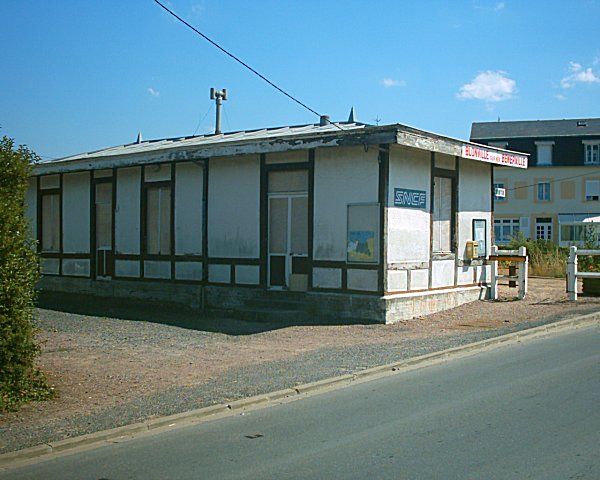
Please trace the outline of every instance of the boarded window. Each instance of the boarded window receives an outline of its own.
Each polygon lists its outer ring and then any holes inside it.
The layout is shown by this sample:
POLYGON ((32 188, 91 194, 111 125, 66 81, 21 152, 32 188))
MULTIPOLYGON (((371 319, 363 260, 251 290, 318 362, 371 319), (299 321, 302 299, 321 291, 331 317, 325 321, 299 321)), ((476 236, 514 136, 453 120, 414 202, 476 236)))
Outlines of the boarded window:
POLYGON ((148 186, 146 190, 146 253, 151 254, 159 254, 166 255, 170 254, 171 248, 171 190, 170 186, 148 186))
POLYGON ((45 252, 60 252, 60 196, 57 192, 56 194, 46 194, 42 195, 42 250, 45 252))
POLYGON ((271 193, 294 192, 304 192, 308 191, 308 174, 307 170, 295 170, 293 171, 275 171, 269 173, 268 184, 268 191, 271 193))
POLYGON ((380 205, 376 203, 370 204, 358 204, 348 205, 347 232, 347 261, 359 263, 379 263, 379 225, 380 205))
POLYGON ((452 207, 454 199, 453 186, 453 182, 451 178, 443 177, 434 177, 433 204, 433 238, 432 247, 434 252, 452 252, 452 207))
POLYGON ((96 247, 100 249, 110 249, 112 246, 112 183, 100 183, 96 185, 95 209, 96 207, 96 247))

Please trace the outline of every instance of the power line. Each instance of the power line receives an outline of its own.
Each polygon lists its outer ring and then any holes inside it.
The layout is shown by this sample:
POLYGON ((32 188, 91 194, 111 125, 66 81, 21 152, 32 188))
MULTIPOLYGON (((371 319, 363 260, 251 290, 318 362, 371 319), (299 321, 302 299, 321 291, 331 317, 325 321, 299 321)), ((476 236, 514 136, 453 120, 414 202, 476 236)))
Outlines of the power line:
MULTIPOLYGON (((581 174, 550 180, 542 182, 537 182, 540 183, 555 183, 559 181, 562 181, 575 178, 579 178, 585 176, 593 174, 598 173, 600 174, 600 170, 595 170, 581 174)), ((512 191, 525 188, 534 187, 538 184, 536 183, 532 184, 531 184, 523 186, 515 187, 508 189, 505 190, 507 191, 512 191)))
POLYGON ((194 131, 193 136, 195 136, 200 128, 202 123, 205 119, 208 114, 212 109, 213 108, 213 104, 211 103, 208 109, 204 115, 199 121, 194 131))
MULTIPOLYGON (((256 70, 236 56, 228 51, 182 18, 175 13, 158 0, 154 0, 154 2, 171 15, 210 43, 231 58, 259 77, 281 93, 287 97, 312 113, 320 117, 321 116, 318 112, 307 105, 278 86, 256 70)), ((339 128, 343 130, 342 128, 336 125, 339 128)))

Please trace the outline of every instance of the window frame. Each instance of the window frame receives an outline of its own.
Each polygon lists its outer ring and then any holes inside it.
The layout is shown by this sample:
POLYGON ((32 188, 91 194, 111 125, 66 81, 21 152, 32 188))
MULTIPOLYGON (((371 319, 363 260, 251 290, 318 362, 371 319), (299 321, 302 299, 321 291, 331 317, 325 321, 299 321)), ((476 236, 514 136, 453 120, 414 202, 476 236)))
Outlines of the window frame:
POLYGON ((498 188, 502 188, 506 190, 507 190, 506 184, 507 182, 503 180, 501 181, 497 181, 493 182, 493 198, 494 202, 506 202, 507 200, 506 194, 504 197, 497 197, 495 193, 497 187, 498 188))
POLYGON ((600 165, 600 140, 592 140, 588 141, 583 141, 584 149, 584 165, 600 165), (596 147, 596 161, 591 161, 593 160, 588 161, 588 152, 590 153, 589 157, 593 157, 593 147, 596 147))
POLYGON ((555 141, 535 141, 536 149, 536 166, 552 166, 554 160, 553 156, 554 156, 554 148, 555 141), (540 162, 540 152, 541 148, 549 148, 550 157, 548 162, 540 162))
POLYGON ((458 202, 458 176, 456 170, 450 170, 437 168, 433 168, 431 174, 430 208, 431 235, 430 248, 430 253, 432 256, 437 255, 451 254, 455 255, 457 251, 457 240, 456 236, 457 228, 456 222, 458 202), (433 247, 434 243, 433 238, 434 231, 435 195, 436 190, 435 185, 435 177, 446 178, 451 181, 451 198, 450 229, 450 251, 435 250, 433 247))
POLYGON ((593 179, 591 179, 587 178, 589 179, 584 179, 584 198, 586 202, 596 201, 600 201, 600 179, 591 178, 593 179), (597 194, 595 195, 589 195, 588 192, 588 184, 592 182, 594 182, 597 186, 597 194))
POLYGON ((552 200, 551 189, 551 182, 549 181, 537 181, 536 184, 536 196, 537 202, 544 203, 551 202, 552 200), (548 189, 545 189, 547 194, 547 198, 541 198, 540 195, 540 188, 542 185, 546 185, 548 189))
MULTIPOLYGON (((142 168, 141 177, 141 203, 140 207, 141 223, 141 240, 140 249, 142 262, 145 260, 169 260, 173 263, 175 252, 175 220, 174 216, 175 212, 175 163, 167 163, 165 164, 159 164, 160 168, 165 167, 169 168, 169 177, 162 179, 158 179, 148 178, 146 170, 151 167, 147 166, 142 168), (170 188, 169 210, 170 214, 169 223, 169 247, 168 252, 162 253, 148 253, 148 191, 154 188, 164 188, 165 186, 170 188)), ((173 277, 174 271, 173 265, 171 265, 171 277, 173 277)))
POLYGON ((511 218, 494 218, 494 242, 498 244, 507 244, 521 231, 520 224, 521 226, 520 218, 509 217, 511 218), (500 232, 502 233, 504 229, 503 227, 508 227, 511 233, 510 238, 506 239, 503 235, 498 236, 496 233, 496 228, 500 226, 500 232))

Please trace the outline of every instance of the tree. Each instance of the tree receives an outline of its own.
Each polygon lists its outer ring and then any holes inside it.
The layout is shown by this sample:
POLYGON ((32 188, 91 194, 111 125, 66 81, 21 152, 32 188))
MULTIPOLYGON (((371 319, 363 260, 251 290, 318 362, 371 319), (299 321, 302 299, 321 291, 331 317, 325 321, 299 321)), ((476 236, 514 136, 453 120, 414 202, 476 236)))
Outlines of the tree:
POLYGON ((14 410, 23 402, 34 399, 44 399, 52 395, 52 389, 48 387, 45 377, 35 364, 35 358, 40 351, 35 339, 35 328, 33 324, 33 314, 36 282, 39 277, 39 264, 34 242, 31 238, 30 227, 25 214, 25 196, 32 163, 38 159, 37 155, 24 146, 15 147, 12 139, 5 136, 0 140, 0 410, 14 410))

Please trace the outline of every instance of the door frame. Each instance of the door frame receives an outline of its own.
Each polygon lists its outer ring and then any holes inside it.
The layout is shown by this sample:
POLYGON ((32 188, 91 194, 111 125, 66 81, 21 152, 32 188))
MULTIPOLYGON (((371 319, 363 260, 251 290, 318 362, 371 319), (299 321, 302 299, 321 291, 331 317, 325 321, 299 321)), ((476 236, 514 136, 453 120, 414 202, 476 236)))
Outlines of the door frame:
POLYGON ((91 246, 90 251, 93 264, 93 278, 99 280, 111 280, 115 275, 114 269, 115 261, 114 257, 115 245, 115 218, 116 188, 115 173, 113 169, 112 176, 106 177, 92 178, 91 187, 91 208, 90 223, 91 229, 90 242, 91 246), (96 238, 97 230, 96 185, 106 183, 111 185, 111 245, 110 249, 103 247, 98 247, 96 238), (105 265, 112 263, 110 270, 112 274, 102 276, 98 275, 98 270, 99 251, 104 251, 105 265))
MULTIPOLYGON (((292 261, 294 257, 305 258, 309 257, 308 251, 304 254, 294 254, 291 250, 292 216, 292 198, 306 198, 307 202, 307 208, 310 208, 309 203, 309 194, 307 190, 303 192, 276 192, 267 194, 267 273, 267 281, 266 288, 272 290, 288 290, 290 287, 290 282, 292 271, 292 261), (285 198, 287 201, 287 215, 286 238, 286 253, 284 254, 272 254, 270 250, 270 229, 271 207, 271 198, 285 198), (285 255, 285 271, 284 275, 285 281, 285 286, 271 285, 271 256, 281 256, 285 255)), ((307 224, 307 236, 308 238, 308 226, 307 224)), ((307 246, 310 239, 307 238, 307 246)), ((307 223, 309 220, 307 217, 307 223)))

